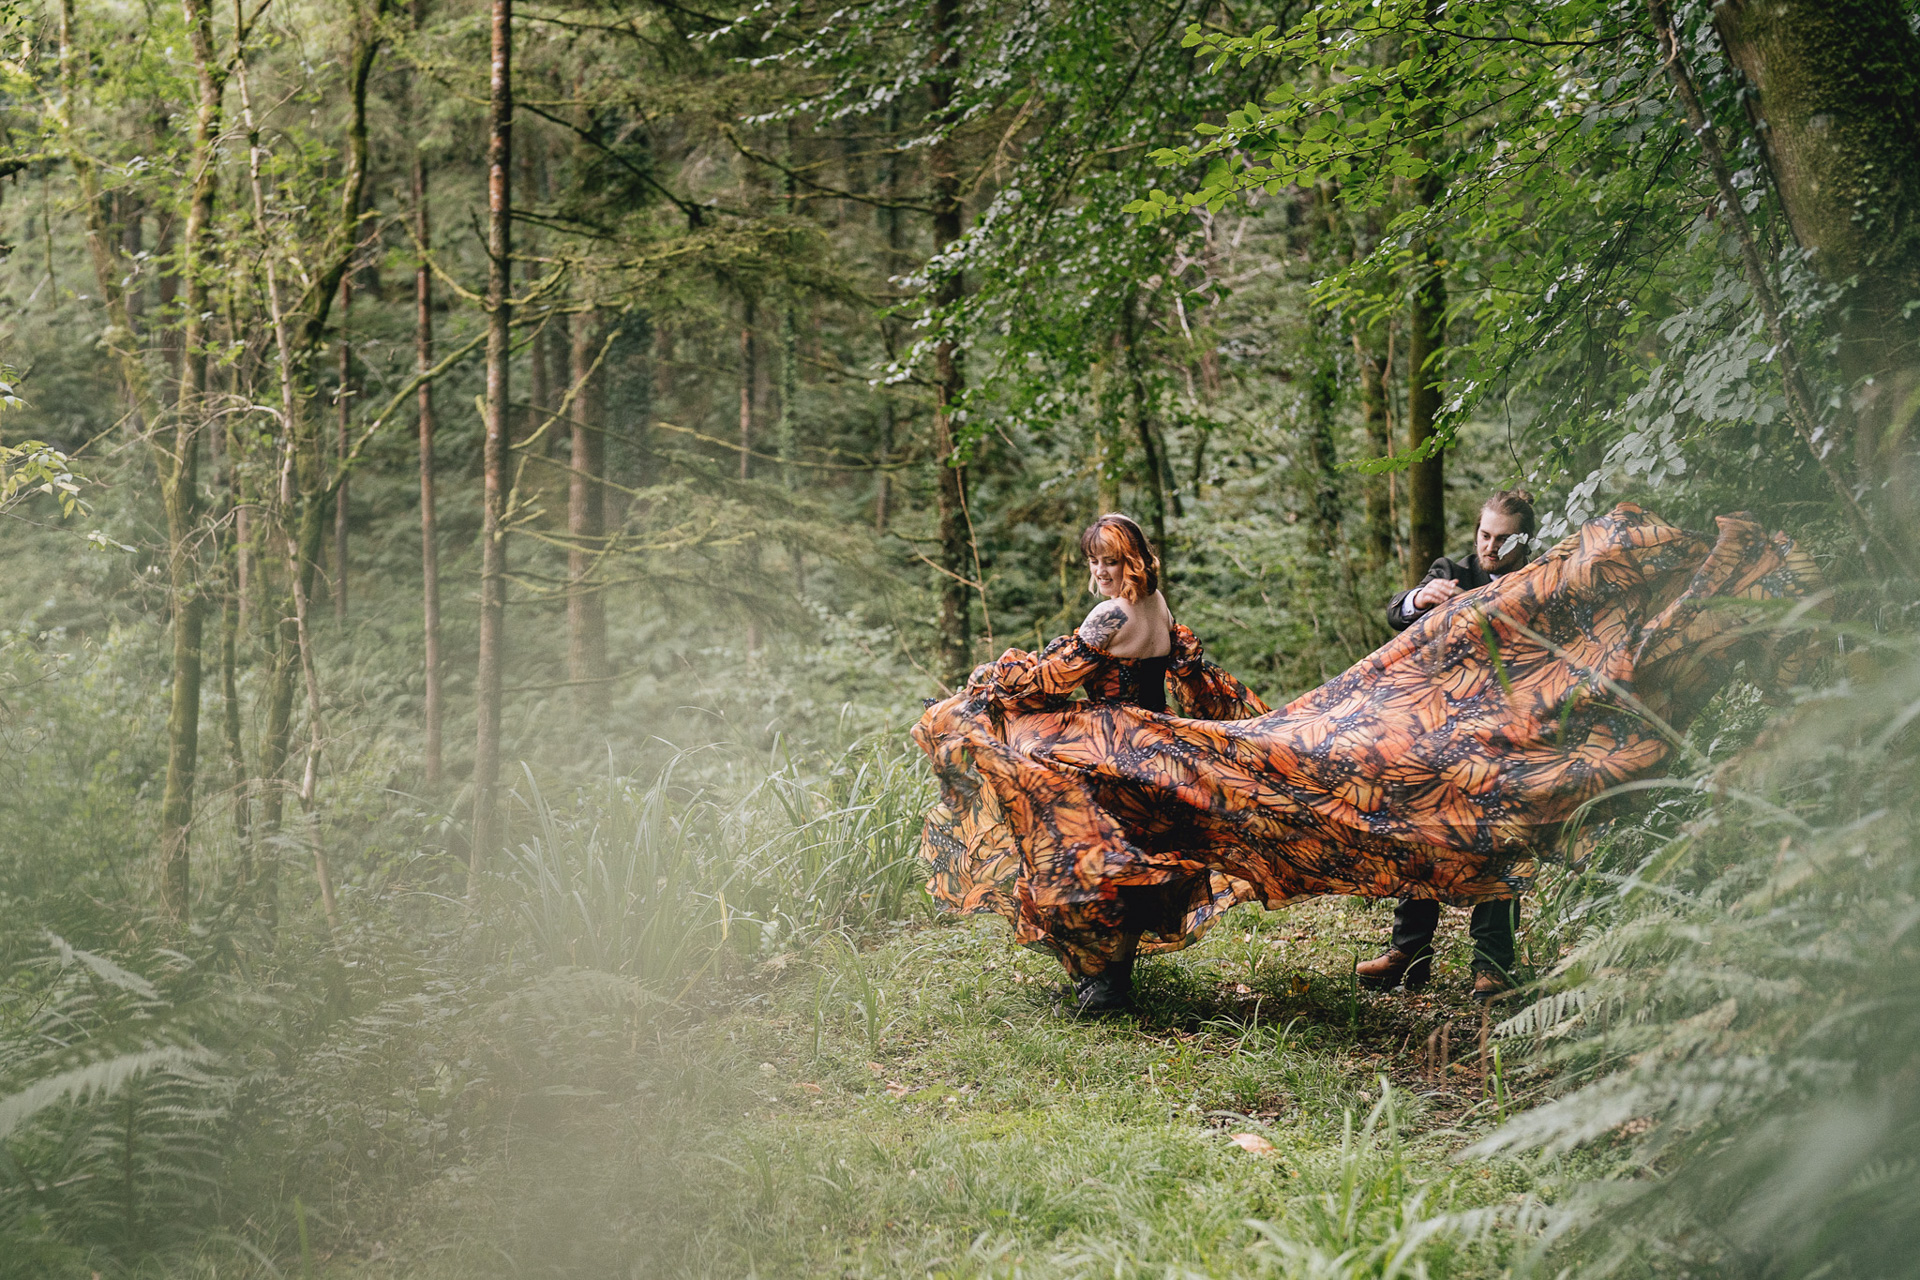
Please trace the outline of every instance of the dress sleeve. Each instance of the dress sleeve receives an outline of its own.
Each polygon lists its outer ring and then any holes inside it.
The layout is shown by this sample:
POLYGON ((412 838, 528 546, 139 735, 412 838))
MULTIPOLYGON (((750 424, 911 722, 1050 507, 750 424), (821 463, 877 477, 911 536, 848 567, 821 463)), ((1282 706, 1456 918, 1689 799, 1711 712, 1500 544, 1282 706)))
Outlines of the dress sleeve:
POLYGON ((977 668, 968 682, 969 691, 1011 708, 1032 708, 1064 698, 1078 688, 1107 660, 1106 655, 1083 642, 1076 633, 1057 638, 1038 653, 1009 648, 1000 658, 977 668))
POLYGON ((1243 720, 1268 713, 1270 708, 1237 679, 1204 657, 1201 643, 1189 628, 1176 624, 1172 630, 1172 647, 1168 672, 1169 686, 1181 714, 1188 719, 1243 720))

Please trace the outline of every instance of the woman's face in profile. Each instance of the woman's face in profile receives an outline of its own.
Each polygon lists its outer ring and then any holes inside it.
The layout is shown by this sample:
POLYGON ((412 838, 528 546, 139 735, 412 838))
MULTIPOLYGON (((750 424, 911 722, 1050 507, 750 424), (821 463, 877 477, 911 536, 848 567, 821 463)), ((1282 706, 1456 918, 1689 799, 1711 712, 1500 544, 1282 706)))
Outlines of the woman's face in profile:
POLYGON ((1123 560, 1118 556, 1097 555, 1089 558, 1089 567, 1092 579, 1101 596, 1109 599, 1121 596, 1123 585, 1123 560))

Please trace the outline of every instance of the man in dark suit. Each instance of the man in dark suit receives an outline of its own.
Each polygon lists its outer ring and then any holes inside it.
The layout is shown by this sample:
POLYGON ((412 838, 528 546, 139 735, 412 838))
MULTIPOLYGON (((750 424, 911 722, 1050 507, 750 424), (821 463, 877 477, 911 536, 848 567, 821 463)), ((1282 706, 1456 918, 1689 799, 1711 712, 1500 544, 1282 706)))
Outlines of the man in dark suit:
POLYGON ((1537 526, 1530 494, 1517 490, 1503 490, 1494 494, 1481 509, 1473 553, 1459 561, 1443 556, 1435 560, 1419 583, 1393 597, 1387 607, 1387 621, 1396 632, 1405 630, 1423 614, 1461 592, 1486 585, 1497 576, 1523 566, 1528 560, 1528 545, 1537 526))
MULTIPOLYGON (((1436 559, 1419 584, 1396 595, 1387 606, 1388 623, 1397 633, 1412 625, 1420 616, 1464 591, 1479 587, 1528 562, 1528 544, 1538 525, 1530 494, 1517 490, 1496 492, 1481 509, 1473 552, 1459 562, 1445 556, 1436 559)), ((1432 900, 1402 898, 1396 906, 1392 940, 1386 953, 1355 966, 1360 981, 1368 986, 1389 989, 1402 984, 1410 990, 1423 986, 1430 979, 1433 938, 1439 922, 1440 904, 1432 900)), ((1491 999, 1511 988, 1518 901, 1507 899, 1474 905, 1469 928, 1474 949, 1472 994, 1479 999, 1491 999)))

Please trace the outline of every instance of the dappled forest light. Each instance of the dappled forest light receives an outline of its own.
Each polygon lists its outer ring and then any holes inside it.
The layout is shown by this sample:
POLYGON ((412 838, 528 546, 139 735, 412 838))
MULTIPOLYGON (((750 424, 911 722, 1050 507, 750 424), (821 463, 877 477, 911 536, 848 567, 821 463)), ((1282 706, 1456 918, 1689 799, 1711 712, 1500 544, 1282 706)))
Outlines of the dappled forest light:
POLYGON ((0 948, 0 1274, 38 1277, 1016 1275, 1895 1277, 1911 1274, 1918 1233, 1920 634, 1920 6, 1899 2, 928 0, 714 6, 702 0, 0 0, 0 948), (1745 605, 1749 661, 1669 742, 1662 769, 1584 807, 1547 848, 1522 912, 1514 991, 1476 1004, 1463 912, 1448 912, 1428 990, 1367 990, 1354 969, 1387 935, 1385 903, 1330 897, 1232 908, 1197 947, 1141 960, 1127 1017, 1076 1022, 1055 997, 1061 965, 930 896, 921 839, 937 787, 908 730, 982 665, 1073 632, 1094 605, 1080 533, 1105 511, 1139 522, 1173 618, 1268 707, 1284 707, 1392 640, 1387 601, 1475 543, 1484 500, 1508 488, 1533 494, 1536 556, 1625 501, 1693 531, 1735 511, 1794 540, 1824 583, 1745 605))

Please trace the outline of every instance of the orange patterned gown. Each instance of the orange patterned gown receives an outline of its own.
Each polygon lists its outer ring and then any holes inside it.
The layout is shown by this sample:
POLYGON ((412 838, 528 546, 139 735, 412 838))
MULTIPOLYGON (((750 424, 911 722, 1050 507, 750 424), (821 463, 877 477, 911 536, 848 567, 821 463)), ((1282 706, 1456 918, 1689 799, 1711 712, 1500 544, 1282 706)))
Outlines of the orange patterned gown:
POLYGON ((1035 654, 1014 650, 978 669, 964 690, 929 707, 913 731, 941 786, 922 838, 932 895, 949 910, 1007 915, 1020 942, 1054 951, 1073 973, 1099 973, 1119 932, 1142 932, 1142 951, 1183 948, 1239 901, 1276 905, 1311 894, 1430 898, 1463 903, 1515 895, 1530 884, 1535 853, 1552 849, 1579 808, 1611 787, 1660 772, 1690 718, 1743 660, 1749 677, 1769 684, 1791 678, 1798 649, 1776 646, 1752 601, 1809 596, 1819 579, 1807 557, 1742 515, 1720 517, 1717 538, 1684 531, 1625 503, 1526 567, 1452 599, 1340 676, 1275 712, 1203 656, 1191 632, 1176 626, 1168 683, 1181 718, 1131 706, 1132 667, 1068 635, 1035 654))

